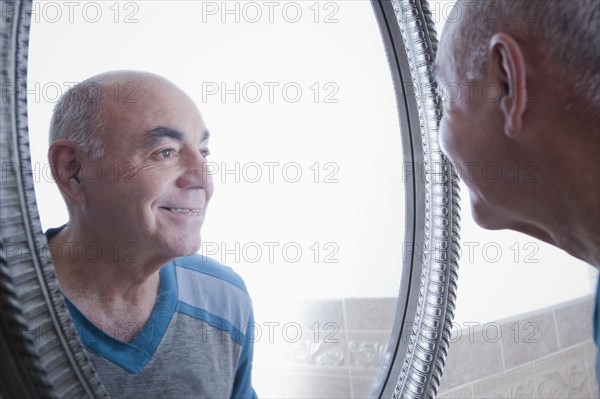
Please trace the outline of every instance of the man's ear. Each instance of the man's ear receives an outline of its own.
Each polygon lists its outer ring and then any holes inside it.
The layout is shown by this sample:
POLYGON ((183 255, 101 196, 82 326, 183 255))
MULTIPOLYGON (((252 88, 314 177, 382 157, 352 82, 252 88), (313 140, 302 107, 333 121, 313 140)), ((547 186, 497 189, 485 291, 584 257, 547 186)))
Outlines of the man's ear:
POLYGON ((59 139, 52 143, 48 151, 48 157, 53 177, 64 197, 72 204, 81 204, 85 202, 84 180, 82 174, 81 152, 78 151, 76 144, 69 140, 59 139))
POLYGON ((491 68, 492 78, 501 85, 502 96, 499 102, 500 107, 504 115, 505 123, 504 129, 506 135, 510 138, 516 138, 521 130, 523 123, 522 119, 527 103, 527 82, 525 62, 521 48, 514 38, 505 33, 497 33, 490 38, 489 49, 490 58, 492 63, 491 68))

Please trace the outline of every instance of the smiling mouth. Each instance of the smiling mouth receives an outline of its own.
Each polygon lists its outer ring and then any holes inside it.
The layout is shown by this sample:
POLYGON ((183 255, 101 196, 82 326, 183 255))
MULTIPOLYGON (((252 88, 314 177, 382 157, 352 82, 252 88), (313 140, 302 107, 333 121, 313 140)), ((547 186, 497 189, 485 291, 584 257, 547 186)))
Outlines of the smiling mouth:
POLYGON ((161 208, 171 212, 190 216, 198 216, 200 211, 198 208, 179 208, 161 207, 161 208))

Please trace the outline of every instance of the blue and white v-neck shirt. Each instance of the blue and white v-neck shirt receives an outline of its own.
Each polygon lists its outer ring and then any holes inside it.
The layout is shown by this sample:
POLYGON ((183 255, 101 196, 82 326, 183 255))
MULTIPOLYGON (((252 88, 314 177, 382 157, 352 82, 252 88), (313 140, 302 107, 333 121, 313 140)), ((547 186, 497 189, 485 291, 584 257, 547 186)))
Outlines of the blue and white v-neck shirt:
MULTIPOLYGON (((104 385, 112 398, 256 398, 251 382, 254 335, 254 324, 252 304, 243 281, 232 269, 202 255, 177 258, 160 269, 160 286, 156 304, 149 319, 143 329, 133 341, 123 342, 108 335, 91 322, 67 299, 67 304, 78 333, 88 352, 104 385)), ((47 232, 48 236, 56 234, 58 229, 47 232)))

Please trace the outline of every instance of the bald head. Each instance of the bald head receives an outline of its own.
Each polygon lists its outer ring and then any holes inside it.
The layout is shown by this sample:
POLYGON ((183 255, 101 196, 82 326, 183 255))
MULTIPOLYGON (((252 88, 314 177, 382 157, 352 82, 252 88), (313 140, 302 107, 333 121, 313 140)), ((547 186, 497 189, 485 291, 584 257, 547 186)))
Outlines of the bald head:
POLYGON ((93 76, 67 90, 55 106, 50 126, 49 142, 51 143, 59 139, 67 139, 72 141, 92 160, 100 158, 104 153, 103 133, 109 114, 119 107, 132 108, 143 108, 143 100, 167 93, 176 93, 187 98, 186 94, 174 84, 163 77, 149 72, 125 70, 107 72, 93 76))
POLYGON ((600 74, 597 67, 600 63, 600 46, 598 36, 600 29, 600 0, 480 0, 476 2, 464 0, 459 0, 449 18, 447 30, 457 30, 460 38, 456 45, 456 49, 462 58, 461 66, 467 80, 479 80, 489 52, 490 40, 495 33, 504 32, 514 37, 520 45, 526 48, 529 55, 536 58, 550 67, 551 77, 560 88, 572 95, 571 97, 585 102, 593 107, 600 107, 600 74))

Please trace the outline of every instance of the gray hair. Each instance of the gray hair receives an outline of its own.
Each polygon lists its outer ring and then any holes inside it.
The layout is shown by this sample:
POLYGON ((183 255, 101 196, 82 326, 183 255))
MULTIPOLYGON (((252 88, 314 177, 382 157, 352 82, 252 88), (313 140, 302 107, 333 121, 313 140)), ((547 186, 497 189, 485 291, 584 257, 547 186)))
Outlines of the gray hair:
POLYGON ((102 104, 103 86, 99 83, 87 80, 68 89, 61 97, 54 108, 53 114, 50 125, 49 138, 50 144, 59 139, 67 139, 72 141, 92 160, 102 157, 104 153, 104 144, 101 136, 102 126, 102 104))
POLYGON ((475 2, 471 1, 461 1, 456 6, 470 6, 469 14, 462 9, 462 17, 470 19, 464 24, 465 34, 466 76, 470 79, 480 75, 488 52, 488 43, 494 33, 502 31, 514 35, 516 39, 531 41, 537 45, 541 54, 546 55, 546 60, 556 73, 562 87, 571 89, 575 95, 596 106, 600 106, 600 46, 598 32, 600 32, 600 1, 596 0, 480 0, 475 2))

